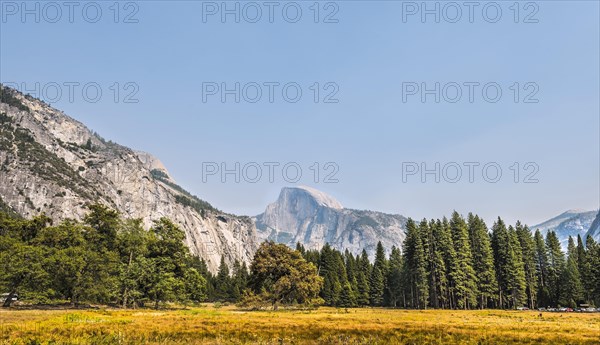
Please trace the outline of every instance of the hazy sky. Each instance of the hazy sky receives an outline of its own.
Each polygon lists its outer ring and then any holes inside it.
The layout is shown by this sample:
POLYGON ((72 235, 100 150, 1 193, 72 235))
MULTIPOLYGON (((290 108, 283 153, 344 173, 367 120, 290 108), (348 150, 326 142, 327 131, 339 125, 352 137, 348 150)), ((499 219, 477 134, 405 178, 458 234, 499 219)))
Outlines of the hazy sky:
POLYGON ((458 7, 442 2, 415 3, 396 1, 319 2, 318 13, 313 1, 263 3, 228 2, 224 10, 220 2, 180 1, 147 1, 116 6, 111 2, 80 3, 71 8, 65 3, 27 2, 28 8, 20 8, 22 2, 1 1, 0 81, 20 84, 108 139, 158 156, 181 185, 224 211, 255 216, 276 198, 281 187, 297 184, 308 185, 333 195, 346 207, 398 213, 416 218, 475 212, 489 221, 500 215, 511 223, 520 219, 532 225, 569 209, 598 209, 600 200, 599 139, 599 7, 597 1, 550 1, 529 3, 499 2, 476 2, 471 9, 458 1, 458 7), (236 161, 240 163, 239 184, 233 174, 207 173, 216 167, 234 170, 236 161), (438 5, 439 24, 431 13, 422 18, 421 13, 438 5), (221 17, 222 11, 234 9, 239 6, 239 24, 231 13, 221 17), (439 183, 435 172, 421 176, 422 168, 433 170, 439 161, 439 183), (294 183, 297 168, 302 169, 302 177, 294 183), (262 176, 256 177, 256 165, 261 166, 262 176), (103 95, 94 103, 98 87, 103 95), (75 92, 69 100, 69 84, 75 92), (457 177, 457 165, 463 173, 457 177))

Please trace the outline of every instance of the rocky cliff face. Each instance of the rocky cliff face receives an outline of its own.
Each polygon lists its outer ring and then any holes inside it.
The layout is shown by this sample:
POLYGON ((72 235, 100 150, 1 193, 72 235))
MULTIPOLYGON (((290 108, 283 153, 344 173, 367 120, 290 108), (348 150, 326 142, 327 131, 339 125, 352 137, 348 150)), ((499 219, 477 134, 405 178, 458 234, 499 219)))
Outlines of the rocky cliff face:
POLYGON ((308 249, 319 249, 326 243, 339 250, 343 251, 347 249, 354 254, 359 254, 364 248, 370 256, 374 254, 378 240, 387 248, 400 247, 405 237, 404 229, 407 218, 399 215, 392 215, 379 212, 346 209, 335 199, 317 190, 306 187, 282 188, 277 201, 269 205, 263 213, 255 217, 258 235, 261 240, 271 240, 294 247, 298 241, 308 249))
POLYGON ((591 225, 586 235, 586 238, 588 235, 592 237, 595 241, 600 242, 600 211, 599 211, 596 216, 591 225))
POLYGON ((67 218, 81 219, 86 212, 85 203, 100 202, 119 210, 125 217, 142 219, 146 227, 151 227, 152 221, 162 217, 169 217, 186 231, 186 242, 193 254, 203 257, 211 271, 217 271, 221 254, 230 265, 236 259, 249 262, 258 246, 254 224, 249 217, 239 217, 218 211, 209 204, 190 194, 176 184, 160 161, 149 154, 135 151, 111 142, 107 142, 74 119, 40 101, 3 86, 0 108, 0 201, 22 216, 29 217, 43 212, 56 221, 67 218))
POLYGON ((568 242, 568 237, 571 236, 576 240, 578 235, 580 235, 584 241, 587 232, 591 225, 597 212, 595 211, 569 210, 549 220, 537 225, 531 227, 532 231, 539 229, 544 236, 545 236, 548 231, 555 231, 560 241, 563 248, 566 249, 568 242))

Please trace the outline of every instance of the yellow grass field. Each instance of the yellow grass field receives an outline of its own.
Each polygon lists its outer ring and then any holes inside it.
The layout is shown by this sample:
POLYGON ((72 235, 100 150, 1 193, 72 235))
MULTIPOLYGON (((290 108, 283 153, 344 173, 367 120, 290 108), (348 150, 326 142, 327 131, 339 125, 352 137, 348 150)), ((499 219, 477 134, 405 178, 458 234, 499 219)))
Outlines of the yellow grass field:
POLYGON ((539 318, 539 312, 529 311, 501 311, 497 310, 467 311, 429 310, 425 311, 380 309, 343 309, 325 308, 309 311, 241 311, 232 306, 217 308, 207 306, 200 308, 157 311, 144 309, 138 310, 0 310, 0 344, 352 344, 593 344, 600 345, 600 314, 568 313, 545 313, 539 318))

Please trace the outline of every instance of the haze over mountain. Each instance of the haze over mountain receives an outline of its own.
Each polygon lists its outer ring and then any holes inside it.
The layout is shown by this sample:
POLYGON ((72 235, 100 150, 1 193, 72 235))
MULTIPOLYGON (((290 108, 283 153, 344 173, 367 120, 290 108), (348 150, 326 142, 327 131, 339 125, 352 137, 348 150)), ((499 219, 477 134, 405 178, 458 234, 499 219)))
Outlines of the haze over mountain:
POLYGON ((11 210, 27 218, 43 212, 56 222, 67 218, 80 219, 86 214, 86 203, 100 202, 114 208, 128 218, 141 218, 148 229, 153 221, 165 216, 177 223, 186 232, 186 243, 192 253, 205 259, 210 270, 216 272, 222 255, 228 265, 237 260, 249 262, 253 256, 258 244, 254 225, 250 217, 240 217, 222 212, 187 192, 174 181, 167 170, 159 160, 148 153, 138 152, 115 143, 106 141, 79 122, 43 102, 2 86, 2 102, 0 108, 0 208, 11 210))
POLYGON ((333 247, 342 251, 347 249, 354 254, 359 254, 364 248, 371 256, 374 252, 378 241, 381 241, 385 248, 389 249, 393 246, 400 247, 405 237, 404 228, 407 220, 404 216, 364 210, 345 209, 339 202, 329 195, 309 187, 288 187, 282 189, 277 201, 267 206, 265 212, 255 217, 258 236, 259 240, 271 240, 294 247, 298 241, 308 249, 319 249, 327 242, 333 247))
POLYGON ((571 236, 576 240, 577 236, 580 235, 584 241, 598 211, 570 210, 539 224, 531 227, 532 232, 539 228, 544 237, 548 231, 555 231, 560 241, 562 246, 566 249, 568 241, 568 237, 571 236))
MULTIPOLYGON (((81 219, 86 212, 86 203, 100 202, 115 208, 126 217, 142 219, 146 227, 150 227, 153 220, 166 217, 179 224, 186 233, 186 242, 192 253, 205 259, 211 272, 217 270, 222 255, 230 266, 236 259, 249 263, 261 240, 272 240, 294 247, 298 241, 309 249, 319 249, 326 243, 337 249, 358 254, 364 249, 372 256, 378 240, 388 249, 403 244, 406 217, 373 211, 344 208, 340 202, 325 193, 309 187, 288 187, 282 189, 277 200, 266 207, 266 211, 252 218, 232 215, 218 210, 180 187, 160 160, 148 153, 133 150, 115 143, 106 141, 79 122, 43 102, 3 86, 0 111, 0 209, 29 217, 44 212, 56 222, 68 218, 81 219)), ((556 231, 565 248, 569 236, 590 235, 600 241, 600 212, 571 210, 532 227, 533 231, 539 228, 544 235, 550 230, 556 231)))

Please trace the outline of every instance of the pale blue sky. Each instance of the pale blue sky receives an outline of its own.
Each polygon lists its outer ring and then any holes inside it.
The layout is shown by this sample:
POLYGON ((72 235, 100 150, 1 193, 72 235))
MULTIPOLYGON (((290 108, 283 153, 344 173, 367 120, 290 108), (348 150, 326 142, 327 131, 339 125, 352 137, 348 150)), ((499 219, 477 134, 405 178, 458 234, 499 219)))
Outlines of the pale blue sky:
MULTIPOLYGON (((435 23, 430 15, 424 23, 415 15, 402 22, 403 1, 338 1, 337 23, 313 23, 312 1, 297 2, 304 12, 298 23, 287 23, 281 15, 282 1, 276 10, 275 23, 269 23, 265 11, 259 23, 234 23, 231 15, 225 24, 215 15, 202 22, 203 3, 191 1, 153 1, 137 3, 136 24, 122 22, 136 7, 121 8, 115 24, 113 2, 98 2, 103 11, 98 23, 87 23, 78 6, 70 24, 65 7, 57 24, 46 21, 55 14, 50 7, 37 24, 31 14, 23 20, 2 2, 0 57, 0 81, 33 84, 98 82, 104 97, 97 103, 86 102, 78 92, 71 103, 65 93, 54 105, 106 138, 158 156, 181 185, 227 212, 255 215, 276 198, 281 187, 291 185, 282 178, 280 169, 272 184, 264 175, 259 183, 234 182, 231 175, 225 184, 215 175, 202 180, 202 162, 225 162, 232 168, 235 162, 298 162, 304 173, 298 184, 309 185, 335 196, 345 207, 377 210, 420 218, 447 215, 455 209, 462 213, 477 212, 489 221, 499 215, 511 222, 520 219, 532 225, 569 209, 597 209, 600 201, 599 170, 599 7, 597 1, 536 1, 538 23, 521 22, 535 8, 520 8, 520 23, 514 23, 513 1, 499 2, 503 15, 497 23, 487 23, 477 7, 473 23, 469 23, 465 9, 459 23, 435 23), (504 93, 498 103, 487 103, 478 93, 474 102, 432 102, 421 103, 416 95, 402 103, 402 83, 497 82, 504 93), (202 102, 202 82, 229 83, 297 82, 304 93, 299 103, 288 103, 278 95, 273 102, 235 103, 231 96, 225 104, 215 95, 202 102), (486 183, 478 169, 473 183, 464 175, 458 183, 434 182, 431 175, 424 184, 417 175, 402 181, 402 162, 433 163, 462 162, 496 162, 504 169, 500 183, 486 183), (311 162, 334 162, 339 166, 338 183, 329 184, 312 182, 311 162), (516 82, 537 84, 539 103, 514 103, 510 86, 516 82), (311 84, 333 82, 338 86, 337 103, 312 102, 311 84), (134 82, 139 87, 136 104, 113 101, 110 85, 134 82), (522 183, 526 162, 538 164, 537 183, 522 183), (512 162, 521 162, 521 182, 513 183, 512 162)), ((321 19, 335 8, 321 4, 321 19)), ((531 90, 521 90, 521 100, 531 90)), ((121 90, 121 97, 133 89, 121 90)))

